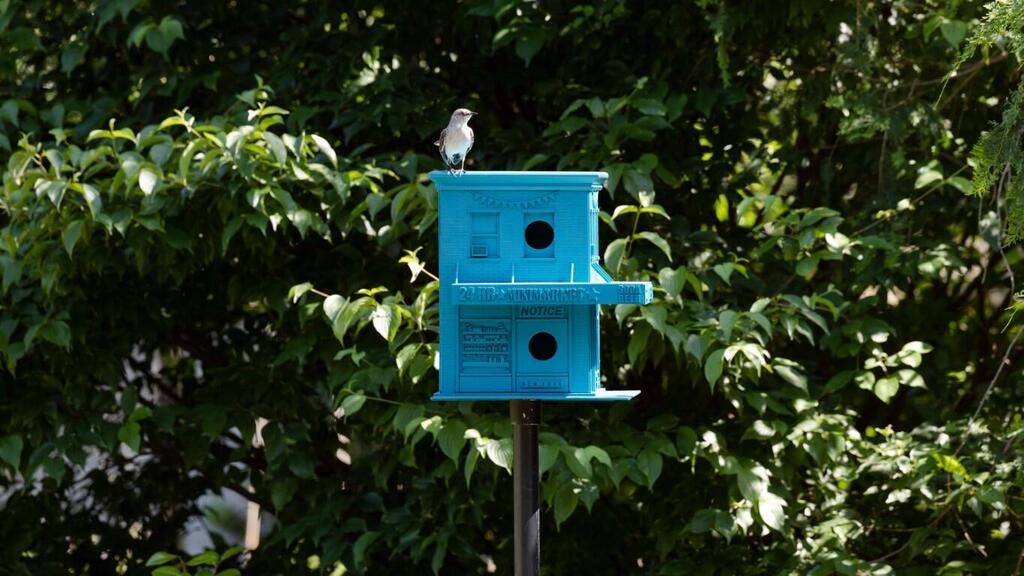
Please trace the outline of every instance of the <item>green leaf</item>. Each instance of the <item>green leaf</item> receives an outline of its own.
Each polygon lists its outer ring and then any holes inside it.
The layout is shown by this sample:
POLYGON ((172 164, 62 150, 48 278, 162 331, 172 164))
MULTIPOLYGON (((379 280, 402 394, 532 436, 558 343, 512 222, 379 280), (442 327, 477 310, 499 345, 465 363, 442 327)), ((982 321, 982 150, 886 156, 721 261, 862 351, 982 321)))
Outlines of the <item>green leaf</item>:
POLYGON ((869 371, 859 371, 854 374, 853 379, 854 383, 860 388, 866 390, 873 390, 876 380, 875 375, 869 371))
POLYGON ((566 446, 562 448, 566 463, 571 471, 576 477, 588 479, 592 478, 593 472, 590 462, 590 457, 583 448, 574 448, 566 446))
POLYGON ((436 576, 440 574, 440 571, 443 566, 445 557, 447 553, 447 538, 441 538, 436 546, 432 556, 431 565, 432 572, 436 576))
POLYGON ((169 141, 162 142, 151 147, 149 153, 150 159, 159 167, 164 166, 173 152, 173 144, 169 141))
POLYGON ((390 342, 394 339, 400 324, 400 318, 396 308, 391 305, 382 304, 377 306, 371 316, 373 327, 383 338, 390 342))
POLYGON ((927 388, 924 378, 916 371, 909 369, 902 369, 895 372, 900 385, 913 388, 927 388))
POLYGON ((922 356, 919 352, 904 350, 897 354, 898 361, 905 365, 915 368, 920 366, 923 360, 922 356))
POLYGON ((491 440, 486 447, 486 452, 488 459, 498 466, 504 469, 510 473, 513 463, 513 457, 512 442, 510 438, 505 438, 498 440, 491 440))
POLYGON ((342 400, 341 405, 345 416, 352 416, 360 410, 366 402, 367 398, 362 392, 356 392, 347 396, 342 400))
POLYGON ((643 114, 648 115, 665 116, 667 111, 665 106, 661 101, 651 98, 638 98, 633 100, 632 105, 643 114))
POLYGON ((0 264, 3 268, 2 288, 5 294, 11 286, 16 284, 21 280, 24 264, 14 259, 6 258, 0 258, 0 264))
POLYGON ((187 562, 187 566, 200 566, 204 565, 215 566, 219 563, 219 555, 214 551, 206 551, 192 558, 187 562))
POLYGON ((597 446, 591 445, 584 448, 584 453, 588 459, 595 459, 599 462, 610 468, 613 466, 612 461, 608 453, 603 449, 597 446))
POLYGON ((892 397, 895 396, 899 389, 899 380, 897 376, 887 376, 876 381, 873 388, 874 394, 881 400, 888 404, 892 397))
POLYGON ((655 330, 664 335, 666 329, 667 310, 664 305, 657 303, 641 307, 641 314, 655 330))
POLYGON ((672 260, 671 249, 667 241, 659 235, 653 232, 647 231, 635 234, 634 238, 645 240, 653 244, 661 250, 666 256, 670 263, 672 260))
POLYGON ((708 532, 712 529, 719 511, 712 509, 702 509, 697 512, 690 520, 686 527, 686 531, 696 534, 700 534, 708 532))
POLYGON ((686 274, 687 270, 683 267, 678 268, 674 270, 666 267, 661 269, 658 276, 660 285, 670 296, 675 297, 679 295, 685 285, 686 279, 686 274))
POLYGON ((855 372, 851 370, 849 371, 842 371, 832 376, 826 383, 823 394, 828 394, 841 389, 844 387, 853 379, 855 372))
POLYGON ((176 560, 179 556, 165 552, 156 552, 146 561, 145 566, 148 567, 158 566, 176 560))
POLYGON ((615 208, 611 216, 611 218, 613 221, 620 217, 624 215, 633 213, 637 213, 639 210, 638 206, 632 205, 620 205, 615 208))
MULTIPOLYGON (((313 289, 313 285, 308 282, 295 285, 290 288, 287 298, 294 304, 306 293, 313 289)), ((334 298, 332 302, 332 307, 334 310, 334 315, 328 314, 328 317, 333 320, 332 316, 336 316, 337 312, 344 303, 344 299, 337 295, 333 295, 327 298, 329 299, 334 298)), ((325 300, 324 304, 326 313, 327 300, 325 300)))
POLYGON ((966 23, 958 20, 946 20, 940 24, 940 32, 949 45, 955 49, 959 47, 966 35, 968 28, 966 23))
POLYGON ((948 179, 947 183, 962 193, 970 195, 974 193, 974 184, 969 180, 961 176, 953 176, 948 179))
POLYGON ((730 279, 731 275, 735 268, 734 264, 730 263, 721 263, 713 266, 713 271, 727 284, 731 284, 730 279))
POLYGON ((997 508, 1005 507, 1006 503, 1002 492, 996 488, 991 486, 983 486, 978 488, 976 495, 979 501, 986 504, 993 505, 999 505, 997 508))
POLYGON ((94 186, 90 184, 82 184, 83 195, 89 207, 91 215, 94 220, 102 213, 103 205, 103 201, 98 189, 94 186))
POLYGON ((159 28, 163 36, 171 40, 184 39, 183 27, 180 21, 173 17, 169 16, 166 16, 160 21, 159 28))
POLYGON ((151 576, 184 576, 184 573, 177 568, 172 566, 161 566, 152 571, 151 576))
POLYGON ((461 451, 466 441, 465 434, 466 430, 466 426, 459 421, 447 421, 438 436, 438 441, 443 453, 457 463, 461 451))
POLYGON ((942 173, 930 168, 927 168, 920 172, 915 182, 914 187, 916 189, 920 189, 939 181, 943 180, 943 176, 942 173))
POLYGON ((931 455, 940 469, 953 475, 961 481, 968 481, 972 478, 964 466, 955 456, 944 454, 934 451, 931 455))
POLYGON ((131 422, 136 422, 144 420, 152 417, 153 413, 152 409, 147 406, 139 406, 132 411, 127 420, 131 422))
POLYGON ((311 137, 319 150, 329 159, 333 167, 337 168, 338 164, 337 156, 334 150, 328 141, 322 137, 314 134, 311 137))
POLYGON ((663 458, 661 454, 649 448, 646 448, 637 455, 636 462, 637 466, 645 478, 647 487, 653 489, 653 486, 661 474, 663 465, 663 458))
POLYGON ((719 316, 719 324, 723 334, 723 341, 728 342, 731 338, 733 328, 739 316, 734 310, 723 310, 719 316))
POLYGON ((782 533, 785 523, 785 514, 783 508, 786 504, 783 499, 770 492, 765 492, 757 499, 757 510, 762 522, 770 528, 782 533))
POLYGON ((556 494, 554 501, 554 514, 557 527, 572 515, 578 504, 578 495, 571 484, 563 484, 556 494))
POLYGON ((560 452, 560 447, 546 444, 541 444, 539 447, 539 474, 543 475, 547 471, 549 470, 557 463, 557 459, 560 452))
POLYGON ((138 182, 140 188, 146 195, 150 195, 159 186, 160 180, 160 176, 149 167, 143 167, 139 173, 138 182))
POLYGON ((645 355, 647 351, 647 343, 649 339, 651 329, 649 324, 640 324, 635 326, 630 338, 629 344, 627 346, 627 356, 631 364, 637 365, 645 355))
POLYGON ((61 55, 61 69, 65 74, 69 74, 83 61, 86 50, 86 46, 83 42, 77 41, 73 41, 64 49, 61 55))
POLYGON ((284 478, 274 481, 271 485, 271 499, 276 511, 281 512, 293 498, 298 489, 298 481, 293 478, 284 478))
POLYGON ((649 174, 633 168, 624 171, 623 175, 622 182, 628 193, 630 193, 634 198, 638 197, 642 193, 648 193, 653 191, 653 182, 649 174))
POLYGON ((480 455, 477 449, 473 445, 472 441, 470 448, 467 453, 463 469, 464 478, 466 483, 466 487, 469 488, 471 479, 480 455))
POLYGON ((19 127, 19 109, 16 101, 12 99, 7 99, 0 107, 0 118, 15 127, 19 127))
POLYGON ((910 351, 915 352, 919 354, 927 354, 934 350, 932 346, 924 342, 918 341, 912 341, 907 343, 902 347, 902 351, 910 351))
MULTIPOLYGON (((365 320, 376 306, 374 299, 369 297, 364 297, 346 302, 341 308, 332 322, 332 329, 337 341, 342 342, 346 333, 352 325, 359 321, 365 320)), ((325 313, 329 311, 325 309, 325 313)))
POLYGON ((624 251, 626 244, 626 239, 620 238, 613 241, 606 247, 604 255, 604 262, 608 269, 612 272, 618 271, 624 251))
POLYGON ((21 437, 16 435, 9 435, 0 438, 0 460, 2 460, 15 469, 19 469, 21 455, 23 448, 23 441, 21 437))
POLYGON ((728 197, 724 194, 720 194, 717 198, 714 204, 714 208, 716 219, 720 222, 725 222, 729 220, 730 208, 728 197))
POLYGON ((807 279, 811 279, 817 271, 820 260, 820 257, 816 256, 812 256, 800 260, 795 267, 795 273, 807 279))
POLYGON ((739 463, 737 471, 737 482, 741 495, 752 502, 756 501, 768 492, 769 485, 769 476, 767 470, 763 467, 759 465, 747 466, 739 463))
POLYGON ((130 448, 134 453, 140 453, 141 435, 141 427, 139 423, 135 422, 127 422, 120 426, 117 433, 118 439, 130 448))
POLYGON ((723 365, 724 349, 719 349, 710 353, 707 358, 704 365, 704 374, 707 381, 713 390, 718 380, 721 376, 723 371, 723 365))
POLYGON ((48 320, 41 325, 37 333, 38 336, 62 348, 66 349, 70 348, 71 331, 69 326, 64 321, 58 320, 48 320))
POLYGON ((747 432, 744 432, 743 439, 751 438, 765 440, 772 438, 776 433, 775 429, 768 423, 763 420, 759 419, 753 422, 747 432))
POLYGON ((515 53, 529 66, 532 60, 542 47, 545 41, 545 36, 543 30, 536 28, 530 28, 521 34, 515 45, 515 53))
POLYGON ((788 363, 784 364, 780 363, 783 359, 777 359, 773 369, 781 378, 790 384, 806 393, 808 390, 807 376, 798 370, 799 365, 795 363, 788 363))
POLYGON ((222 255, 226 254, 232 238, 241 228, 244 222, 241 216, 237 216, 228 222, 222 232, 221 239, 221 253, 222 255))
POLYGON ((681 426, 677 432, 676 445, 678 453, 683 457, 692 455, 697 446, 697 436, 695 431, 688 426, 681 426))
MULTIPOLYGON (((346 305, 347 301, 344 297, 334 294, 329 296, 324 300, 323 309, 325 314, 332 324, 335 322, 346 305)), ((310 283, 310 289, 312 286, 310 283)))
POLYGON ((74 220, 68 224, 63 233, 63 244, 69 257, 73 256, 74 248, 81 236, 84 222, 81 220, 74 220))
POLYGON ((192 160, 199 151, 201 146, 199 140, 193 140, 186 146, 178 162, 179 177, 185 182, 189 182, 190 171, 192 164, 192 160))
POLYGON ((138 47, 143 38, 150 49, 160 54, 166 58, 167 52, 175 40, 184 38, 182 23, 170 16, 165 16, 158 25, 148 24, 139 26, 132 32, 130 41, 138 47))
POLYGON ((367 531, 358 538, 353 546, 353 554, 354 564, 356 568, 361 568, 365 561, 366 550, 382 535, 378 532, 374 531, 367 531))
POLYGON ((47 458, 42 462, 42 466, 48 476, 54 480, 59 485, 61 484, 66 472, 67 466, 60 456, 53 458, 47 458))
POLYGON ((55 207, 59 209, 67 187, 67 183, 62 180, 47 181, 43 180, 39 180, 36 187, 37 193, 44 195, 52 202, 55 207))
POLYGON ((287 161, 287 150, 281 139, 275 134, 268 131, 262 132, 262 137, 267 144, 277 163, 283 166, 287 161))

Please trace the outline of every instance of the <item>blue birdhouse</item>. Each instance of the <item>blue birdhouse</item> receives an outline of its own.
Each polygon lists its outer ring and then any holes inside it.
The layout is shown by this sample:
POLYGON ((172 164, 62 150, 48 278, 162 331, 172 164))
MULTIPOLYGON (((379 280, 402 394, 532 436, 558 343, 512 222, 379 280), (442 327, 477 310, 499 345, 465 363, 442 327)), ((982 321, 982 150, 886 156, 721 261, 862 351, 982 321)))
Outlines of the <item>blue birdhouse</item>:
POLYGON ((606 390, 600 386, 599 309, 600 304, 647 304, 652 298, 652 285, 647 282, 616 282, 599 266, 598 239, 598 194, 608 174, 601 172, 472 172, 459 176, 439 171, 429 173, 439 192, 440 364, 440 389, 433 400, 626 400, 640 393, 636 390, 606 390))

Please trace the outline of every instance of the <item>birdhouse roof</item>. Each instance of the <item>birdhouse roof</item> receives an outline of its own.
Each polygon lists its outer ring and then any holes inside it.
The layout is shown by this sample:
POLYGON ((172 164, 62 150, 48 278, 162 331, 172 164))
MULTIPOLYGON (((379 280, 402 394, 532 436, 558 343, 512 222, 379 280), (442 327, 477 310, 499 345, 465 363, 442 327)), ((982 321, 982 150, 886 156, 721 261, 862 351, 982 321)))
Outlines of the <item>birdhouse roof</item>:
POLYGON ((605 172, 523 171, 478 171, 466 172, 460 175, 453 175, 446 171, 431 171, 428 176, 438 186, 439 190, 458 190, 517 191, 534 189, 578 191, 600 190, 609 175, 605 172))

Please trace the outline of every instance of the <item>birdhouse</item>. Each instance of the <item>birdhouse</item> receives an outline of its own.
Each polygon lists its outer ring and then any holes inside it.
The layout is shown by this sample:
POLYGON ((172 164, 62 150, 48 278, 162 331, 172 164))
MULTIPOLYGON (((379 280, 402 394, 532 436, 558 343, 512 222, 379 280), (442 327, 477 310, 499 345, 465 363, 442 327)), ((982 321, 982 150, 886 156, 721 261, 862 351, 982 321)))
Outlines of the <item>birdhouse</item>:
POLYGON ((598 194, 608 174, 601 172, 470 172, 459 176, 437 170, 429 175, 439 191, 440 365, 440 389, 433 400, 626 400, 640 393, 636 390, 606 390, 600 386, 599 304, 647 304, 652 298, 652 285, 647 282, 616 282, 599 266, 598 217, 598 194))

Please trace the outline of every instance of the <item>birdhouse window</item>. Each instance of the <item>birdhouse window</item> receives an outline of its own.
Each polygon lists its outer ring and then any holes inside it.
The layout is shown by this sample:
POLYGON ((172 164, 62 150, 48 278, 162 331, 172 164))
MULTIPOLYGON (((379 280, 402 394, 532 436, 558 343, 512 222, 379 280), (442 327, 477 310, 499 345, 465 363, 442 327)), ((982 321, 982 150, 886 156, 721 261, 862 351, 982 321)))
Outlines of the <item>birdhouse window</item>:
POLYGON ((524 225, 525 256, 530 257, 554 257, 554 246, 555 232, 552 213, 526 213, 524 225))
POLYGON ((499 241, 499 216, 497 212, 476 212, 470 214, 471 226, 470 258, 497 258, 499 241))

